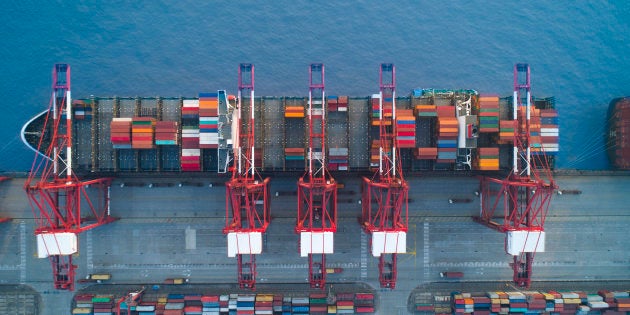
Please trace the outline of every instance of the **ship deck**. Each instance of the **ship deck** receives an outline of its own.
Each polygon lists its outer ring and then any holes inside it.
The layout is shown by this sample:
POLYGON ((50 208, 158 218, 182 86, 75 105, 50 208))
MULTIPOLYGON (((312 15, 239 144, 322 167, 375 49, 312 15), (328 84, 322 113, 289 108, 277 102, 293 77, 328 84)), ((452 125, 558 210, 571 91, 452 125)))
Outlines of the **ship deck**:
MULTIPOLYGON (((149 173, 180 172, 180 159, 181 149, 179 145, 156 145, 151 149, 115 149, 110 140, 110 124, 113 118, 153 117, 157 120, 182 122, 182 103, 186 98, 142 97, 131 98, 117 97, 98 97, 80 100, 86 104, 85 115, 74 115, 73 125, 74 143, 73 169, 79 174, 144 172, 149 173)), ((305 159, 289 159, 284 150, 290 148, 306 149, 308 145, 308 116, 288 117, 284 114, 287 107, 308 108, 308 100, 304 97, 280 97, 264 96, 255 98, 256 112, 255 139, 257 151, 261 152, 259 168, 263 172, 286 171, 304 171, 305 159)), ((327 148, 347 150, 347 172, 363 172, 370 168, 370 148, 372 141, 378 139, 378 127, 372 123, 372 99, 368 97, 349 97, 344 110, 331 110, 327 111, 326 136, 327 148)), ((414 152, 415 148, 437 148, 440 152, 438 118, 434 116, 416 116, 414 123, 415 146, 411 148, 401 148, 400 153, 403 170, 409 172, 443 170, 471 170, 470 166, 454 163, 440 163, 435 158, 417 157, 414 152)), ((397 97, 396 109, 413 111, 419 105, 453 106, 457 100, 476 94, 473 90, 451 91, 434 91, 430 94, 418 97, 413 96, 397 97)), ((482 132, 476 140, 478 147, 499 149, 497 170, 505 171, 511 169, 512 145, 507 141, 499 141, 498 132, 482 132)), ((221 149, 206 149, 201 149, 200 163, 202 172, 222 172, 226 170, 220 166, 222 156, 221 149)), ((509 98, 501 98, 499 105, 498 119, 502 121, 510 120, 512 113, 509 98)), ((229 126, 219 123, 222 137, 229 126)), ((553 103, 548 98, 537 103, 547 106, 553 103)), ((249 103, 246 98, 242 105, 247 107, 249 103)), ((181 131, 178 136, 181 144, 181 131)), ((478 158, 473 153, 473 160, 478 158)))

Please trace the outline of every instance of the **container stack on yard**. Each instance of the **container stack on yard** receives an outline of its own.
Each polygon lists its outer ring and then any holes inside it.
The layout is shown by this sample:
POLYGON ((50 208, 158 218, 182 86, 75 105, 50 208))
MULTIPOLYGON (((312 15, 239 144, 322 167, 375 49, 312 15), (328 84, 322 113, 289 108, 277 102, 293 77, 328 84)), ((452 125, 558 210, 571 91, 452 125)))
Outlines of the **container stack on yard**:
POLYGON ((309 314, 310 309, 309 304, 309 298, 300 296, 301 297, 292 297, 291 300, 291 314, 309 314))
POLYGON ((113 296, 109 295, 102 295, 82 294, 75 297, 75 308, 73 308, 72 314, 79 314, 102 315, 112 315, 114 306, 113 296))
POLYGON ((399 148, 415 148, 415 140, 416 136, 415 131, 416 127, 415 122, 415 118, 413 115, 413 110, 404 110, 400 109, 402 110, 397 110, 396 117, 396 129, 398 145, 399 148))
POLYGON ((218 93, 199 93, 199 133, 200 131, 199 147, 203 149, 206 148, 218 148, 218 93))
POLYGON ((286 106, 285 109, 285 118, 304 118, 305 116, 305 108, 302 106, 286 106))
POLYGON ((155 118, 147 117, 134 117, 132 121, 132 149, 154 149, 154 130, 156 122, 155 118))
POLYGON ((310 313, 308 314, 315 315, 326 315, 327 313, 328 308, 327 301, 327 297, 326 293, 311 293, 309 297, 309 301, 310 313))
POLYGON ((184 314, 187 315, 202 315, 203 304, 201 300, 202 296, 203 295, 197 294, 188 294, 184 296, 184 314))
POLYGON ((255 300, 255 314, 268 315, 272 315, 273 313, 273 302, 274 298, 273 294, 257 294, 255 300))
POLYGON ((356 292, 354 301, 355 303, 355 313, 358 314, 369 314, 374 312, 375 311, 374 302, 374 294, 370 293, 357 293, 356 292))
POLYGON ((199 100, 183 100, 182 117, 181 123, 182 123, 181 163, 181 171, 200 171, 201 167, 200 160, 200 152, 199 143, 200 139, 199 126, 199 100))
POLYGON ((329 148, 328 159, 328 170, 333 170, 348 171, 348 148, 329 148))
POLYGON ((337 293, 336 296, 336 308, 337 314, 354 314, 354 293, 337 293))
POLYGON ((164 307, 163 315, 184 315, 185 300, 185 296, 182 294, 175 294, 171 293, 173 294, 168 294, 166 303, 164 307))
POLYGON ((255 295, 243 295, 239 294, 237 298, 236 308, 237 314, 254 314, 255 310, 255 295))
POLYGON ((453 313, 458 314, 468 313, 481 314, 503 314, 514 313, 537 314, 545 313, 570 314, 596 312, 595 314, 625 314, 624 312, 630 311, 630 298, 627 291, 614 292, 602 290, 595 294, 588 294, 584 292, 561 292, 554 291, 542 292, 534 291, 512 292, 487 292, 486 294, 454 293, 451 299, 453 313))
POLYGON ((479 114, 478 112, 479 120, 479 131, 483 133, 495 132, 499 132, 499 97, 494 95, 483 95, 479 97, 479 114))
POLYGON ((157 121, 155 125, 155 145, 178 145, 178 123, 174 121, 157 121))
POLYGON ((477 148, 478 157, 474 159, 473 164, 474 169, 480 170, 489 171, 499 170, 499 147, 494 148, 492 147, 489 148, 485 147, 481 148, 477 148))
POLYGON ((93 305, 92 298, 95 296, 92 294, 79 294, 74 297, 74 307, 72 311, 72 314, 92 314, 93 310, 93 305))
POLYGON ((113 145, 113 149, 128 149, 132 148, 131 137, 131 132, 132 118, 113 118, 110 124, 110 139, 113 145))
POLYGON ((205 295, 201 297, 202 309, 203 313, 216 313, 220 312, 221 306, 220 308, 219 296, 217 295, 205 295))
POLYGON ((279 294, 275 294, 273 300, 273 305, 272 303, 273 309, 273 313, 276 314, 282 314, 283 312, 283 295, 279 294))
POLYGON ((542 143, 542 148, 545 154, 550 155, 557 155, 559 150, 558 139, 559 134, 558 121, 558 115, 556 109, 541 109, 540 112, 540 132, 542 143))
POLYGON ((437 106, 438 122, 437 153, 437 163, 454 163, 456 159, 458 130, 458 122, 455 116, 455 111, 453 106, 437 106))

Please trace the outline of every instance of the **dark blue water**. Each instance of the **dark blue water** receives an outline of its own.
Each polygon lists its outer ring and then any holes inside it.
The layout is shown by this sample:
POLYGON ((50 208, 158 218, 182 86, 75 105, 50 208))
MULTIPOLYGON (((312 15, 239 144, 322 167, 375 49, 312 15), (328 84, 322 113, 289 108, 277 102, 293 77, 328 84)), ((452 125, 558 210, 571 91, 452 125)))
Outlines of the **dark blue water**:
POLYGON ((0 170, 28 170, 33 156, 19 140, 21 125, 49 104, 52 64, 60 62, 72 64, 72 96, 194 96, 200 91, 223 89, 236 91, 238 63, 249 62, 256 64, 256 95, 307 95, 307 65, 313 62, 326 63, 326 87, 329 94, 365 96, 378 91, 378 64, 392 61, 397 67, 397 91, 405 95, 414 88, 471 88, 482 92, 511 96, 513 63, 526 62, 531 65, 533 94, 540 97, 555 96, 561 119, 561 152, 557 166, 562 168, 603 169, 609 166, 604 153, 604 132, 608 102, 615 97, 630 94, 629 21, 630 3, 625 1, 595 1, 589 4, 547 0, 533 3, 518 1, 395 1, 393 5, 377 1, 330 1, 323 4, 295 0, 221 2, 206 4, 202 1, 108 1, 106 5, 96 1, 25 1, 5 3, 0 13, 3 26, 0 51, 3 106, 0 152, 0 170))

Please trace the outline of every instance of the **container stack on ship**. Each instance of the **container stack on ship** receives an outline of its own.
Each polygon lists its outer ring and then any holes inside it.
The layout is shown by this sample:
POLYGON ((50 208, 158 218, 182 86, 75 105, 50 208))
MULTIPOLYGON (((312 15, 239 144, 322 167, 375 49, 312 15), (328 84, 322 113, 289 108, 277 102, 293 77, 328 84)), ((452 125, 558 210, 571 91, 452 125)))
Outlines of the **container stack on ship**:
POLYGON ((624 97, 613 99, 609 105, 608 114, 608 121, 607 150, 610 161, 614 168, 624 170, 630 170, 630 97, 624 97))
MULTIPOLYGON (((74 104, 82 104, 81 118, 74 121, 74 169, 78 174, 144 172, 148 173, 199 172, 213 174, 225 172, 226 149, 230 147, 228 139, 220 137, 232 128, 229 121, 220 122, 216 108, 221 102, 226 103, 226 110, 235 106, 223 90, 218 93, 201 93, 199 98, 133 98, 99 97, 75 100, 74 104), (220 94, 225 95, 224 100, 216 98, 220 94)), ((401 153, 402 169, 410 173, 429 171, 470 171, 477 172, 509 170, 511 166, 512 140, 513 131, 511 98, 479 93, 474 90, 415 89, 410 95, 397 98, 397 139, 401 153)), ((262 172, 302 171, 305 166, 306 139, 302 136, 308 127, 305 118, 306 97, 256 97, 260 120, 256 122, 259 132, 255 139, 262 172)), ((378 135, 370 132, 374 119, 373 104, 378 102, 377 95, 366 97, 327 96, 329 119, 327 126, 328 166, 331 171, 365 172, 379 163, 372 147, 378 135)), ((533 155, 544 153, 548 164, 553 167, 554 158, 558 151, 558 115, 554 107, 554 98, 534 99, 530 128, 532 132, 530 147, 533 155)), ((40 120, 36 119, 26 127, 26 139, 33 148, 40 138, 27 135, 35 133, 40 120)), ((617 153, 623 153, 622 141, 617 153)), ((623 128, 619 128, 617 134, 622 136, 623 128)))

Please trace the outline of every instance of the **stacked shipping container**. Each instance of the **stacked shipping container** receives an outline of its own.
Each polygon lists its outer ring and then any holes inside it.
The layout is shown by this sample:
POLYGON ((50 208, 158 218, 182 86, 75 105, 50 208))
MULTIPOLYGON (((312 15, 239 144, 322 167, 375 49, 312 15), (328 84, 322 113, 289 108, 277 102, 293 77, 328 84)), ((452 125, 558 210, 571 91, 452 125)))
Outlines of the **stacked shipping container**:
POLYGON ((415 122, 415 118, 413 114, 413 110, 404 110, 400 109, 397 110, 396 123, 396 134, 398 146, 400 148, 414 148, 416 143, 416 136, 415 131, 416 127, 415 122))
POLYGON ((131 132, 132 118, 113 118, 110 124, 110 139, 115 149, 129 149, 132 147, 131 140, 131 132))
POLYGON ((478 170, 491 171, 495 170, 499 170, 499 147, 492 147, 486 148, 488 147, 481 148, 477 148, 478 158, 473 161, 473 167, 478 170))
POLYGON ((182 171, 201 171, 201 165, 200 158, 201 154, 199 146, 200 137, 199 126, 199 100, 183 100, 182 113, 182 137, 180 161, 182 171))
MULTIPOLYGON (((380 126, 380 94, 373 94, 371 100, 371 108, 372 106, 371 119, 372 117, 371 124, 373 126, 380 126)), ((383 125, 391 125, 392 121, 391 120, 393 113, 392 108, 393 102, 393 98, 385 98, 382 103, 383 109, 383 125)))
POLYGON ((416 105, 414 110, 417 117, 437 117, 437 109, 436 105, 416 105))
POLYGON ((512 120, 500 120, 499 124, 500 128, 499 133, 499 138, 501 144, 509 143, 513 142, 514 132, 514 121, 512 120))
POLYGON ((208 148, 218 148, 218 93, 199 93, 199 147, 203 149, 208 148))
POLYGON ((302 106, 286 106, 285 109, 285 118, 304 118, 305 116, 305 108, 302 106))
MULTIPOLYGON (((627 291, 614 292, 602 290, 595 294, 588 294, 584 292, 559 292, 555 291, 541 292, 535 291, 513 292, 488 292, 482 295, 473 295, 469 293, 456 293, 451 296, 452 310, 454 314, 472 313, 477 314, 506 313, 529 313, 534 314, 545 313, 568 314, 595 312, 607 314, 616 314, 630 311, 630 298, 627 291)), ((423 305, 423 310, 428 310, 429 305, 423 305)))
POLYGON ((479 118, 479 131, 483 133, 494 132, 499 132, 499 96, 494 96, 487 95, 485 96, 479 96, 479 112, 478 114, 479 118))
POLYGON ((327 99, 327 107, 329 112, 335 112, 337 111, 342 112, 346 112, 348 109, 348 96, 328 96, 327 99))
POLYGON ((456 159, 458 130, 458 122, 455 116, 455 110, 454 106, 437 106, 438 123, 437 152, 437 163, 448 163, 446 164, 454 163, 456 159))
POLYGON ((304 160, 305 158, 305 149, 303 148, 285 148, 285 160, 288 161, 304 160))
POLYGON ((542 144, 542 151, 547 155, 557 155, 559 150, 558 139, 559 134, 558 121, 558 115, 556 109, 540 109, 540 122, 541 124, 540 133, 542 144))
POLYGON ((75 296, 75 306, 72 314, 85 314, 112 315, 120 310, 121 314, 156 315, 198 315, 259 314, 264 315, 285 314, 289 315, 298 314, 324 315, 329 314, 371 314, 375 312, 375 299, 373 293, 337 293, 334 297, 322 292, 305 295, 284 296, 280 294, 228 294, 219 295, 179 294, 173 293, 147 299, 136 301, 129 305, 123 301, 119 306, 115 305, 113 296, 83 294, 75 296), (132 312, 127 314, 127 310, 132 312))
POLYGON ((328 159, 328 170, 333 170, 348 171, 348 148, 329 148, 328 159))
POLYGON ((179 131, 178 128, 178 123, 174 121, 157 121, 155 125, 155 145, 178 145, 178 135, 179 131))
POLYGON ((132 120, 132 149, 154 149, 154 129, 156 122, 155 118, 147 117, 134 117, 132 120))

